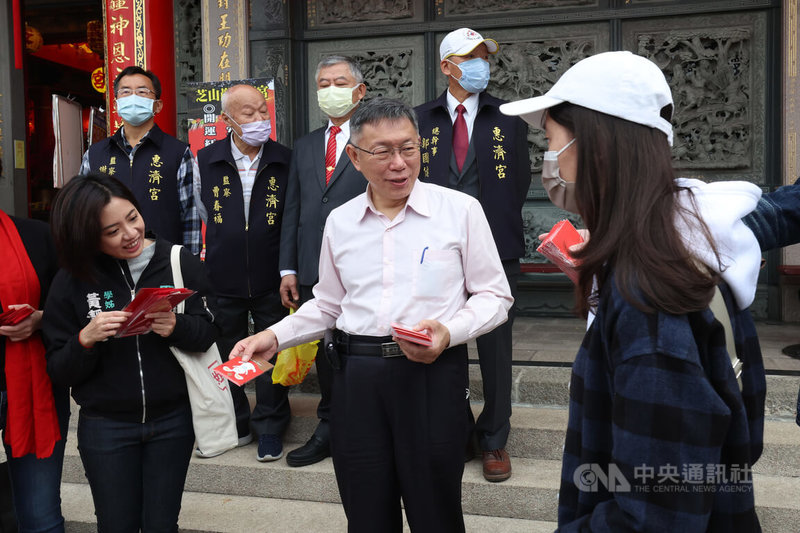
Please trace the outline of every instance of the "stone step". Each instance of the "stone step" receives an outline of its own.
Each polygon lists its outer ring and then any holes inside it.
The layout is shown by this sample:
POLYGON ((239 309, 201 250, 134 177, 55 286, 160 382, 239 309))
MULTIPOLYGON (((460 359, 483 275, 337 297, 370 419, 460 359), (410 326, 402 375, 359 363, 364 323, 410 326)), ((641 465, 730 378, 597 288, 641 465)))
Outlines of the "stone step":
MULTIPOLYGON (((512 368, 512 387, 511 396, 513 404, 544 406, 567 406, 569 399, 569 383, 572 369, 568 366, 547 366, 519 365, 515 364, 512 368)), ((795 416, 798 396, 798 377, 768 374, 766 378, 767 390, 765 411, 767 416, 784 417, 795 416)), ((483 401, 482 381, 479 366, 475 362, 469 365, 470 389, 470 398, 474 401, 483 401)), ((313 365, 304 382, 293 388, 292 393, 320 393, 315 369, 313 365)))
MULTIPOLYGON (((234 502, 243 497, 292 500, 336 504, 340 502, 331 460, 327 459, 317 464, 301 468, 289 468, 284 460, 268 463, 260 463, 255 460, 257 447, 254 443, 211 459, 192 459, 185 487, 187 493, 209 493, 222 495, 234 502)), ((514 475, 504 483, 489 483, 483 479, 480 460, 473 460, 465 465, 462 500, 465 513, 528 521, 552 522, 556 520, 557 500, 561 466, 559 460, 523 458, 515 457, 512 462, 514 475)), ((757 507, 765 532, 795 531, 800 519, 800 501, 794 496, 800 493, 800 476, 766 472, 757 464, 754 473, 757 507)), ((67 444, 63 481, 68 484, 86 483, 75 443, 76 438, 73 430, 67 444)), ((298 444, 286 445, 286 451, 295 448, 298 444)), ((771 470, 781 470, 776 462, 771 470)), ((797 455, 796 445, 789 453, 797 455)))
MULTIPOLYGON (((324 533, 346 530, 346 519, 341 504, 318 502, 194 492, 184 492, 179 525, 181 533, 232 533, 266 531, 286 533, 324 533)), ((62 510, 67 522, 66 529, 71 533, 91 533, 97 530, 90 490, 87 484, 77 483, 63 483, 62 488, 62 510)), ((501 531, 505 533, 551 533, 556 527, 556 523, 540 521, 470 515, 464 515, 467 532, 482 533, 489 531, 501 531)), ((406 523, 403 532, 411 532, 406 523)))
MULTIPOLYGON (((562 407, 543 406, 539 407, 514 405, 512 409, 511 428, 506 449, 512 457, 555 460, 561 461, 568 414, 567 409, 562 407)), ((794 423, 794 419, 773 417, 765 421, 764 451, 755 468, 757 472, 767 474, 800 476, 800 428, 794 423)), ((285 443, 305 443, 317 425, 316 408, 319 398, 318 394, 291 394, 292 420, 284 437, 285 443)), ((475 401, 472 406, 475 416, 479 415, 483 404, 475 401)))

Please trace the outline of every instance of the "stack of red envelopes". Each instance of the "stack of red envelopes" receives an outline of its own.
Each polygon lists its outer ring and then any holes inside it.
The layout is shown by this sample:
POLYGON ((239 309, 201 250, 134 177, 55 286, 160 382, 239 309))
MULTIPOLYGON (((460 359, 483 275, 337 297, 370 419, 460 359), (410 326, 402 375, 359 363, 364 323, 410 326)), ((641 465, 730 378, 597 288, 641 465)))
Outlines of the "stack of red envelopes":
POLYGON ((431 336, 422 332, 414 330, 407 326, 396 323, 392 323, 391 326, 395 337, 424 346, 432 346, 432 341, 431 336))
POLYGON ((8 310, 0 314, 0 326, 9 326, 16 325, 29 316, 35 311, 32 307, 28 306, 26 307, 12 310, 8 310))
POLYGON ((555 224, 537 249, 537 251, 546 257, 563 271, 574 283, 578 282, 577 264, 569 253, 569 248, 576 244, 582 243, 583 239, 577 231, 568 220, 562 220, 555 224))
POLYGON ((152 319, 145 318, 147 314, 172 310, 178 304, 196 292, 185 288, 163 287, 158 288, 148 287, 139 290, 134 299, 122 310, 132 313, 126 322, 121 325, 119 330, 115 337, 124 337, 142 334, 151 331, 152 319))

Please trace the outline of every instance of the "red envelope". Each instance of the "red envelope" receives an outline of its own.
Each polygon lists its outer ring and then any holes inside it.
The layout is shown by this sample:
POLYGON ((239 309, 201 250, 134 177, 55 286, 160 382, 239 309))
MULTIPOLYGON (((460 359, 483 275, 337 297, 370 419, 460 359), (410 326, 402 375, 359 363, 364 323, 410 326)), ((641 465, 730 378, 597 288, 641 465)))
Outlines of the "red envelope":
POLYGON ((410 342, 424 346, 432 346, 432 338, 427 334, 421 331, 412 330, 409 326, 405 326, 398 323, 392 323, 391 326, 394 334, 397 338, 409 341, 410 342))
POLYGON ((569 255, 569 247, 583 242, 582 238, 575 228, 571 224, 568 220, 562 220, 555 224, 537 249, 537 251, 546 257, 563 271, 574 283, 578 282, 579 276, 576 269, 577 264, 573 258, 569 255))
POLYGON ((12 310, 8 310, 0 314, 0 326, 11 326, 19 323, 32 314, 36 310, 29 306, 28 306, 26 307, 12 310))
POLYGON ((212 369, 216 373, 224 377, 237 385, 241 386, 261 375, 275 366, 270 363, 257 360, 252 360, 243 362, 241 357, 234 357, 212 369))
POLYGON ((132 313, 126 322, 122 324, 115 337, 124 337, 146 333, 151 330, 152 320, 145 318, 147 314, 172 310, 179 303, 196 292, 193 290, 184 288, 162 287, 158 288, 152 287, 147 287, 139 290, 134 299, 122 310, 132 313))

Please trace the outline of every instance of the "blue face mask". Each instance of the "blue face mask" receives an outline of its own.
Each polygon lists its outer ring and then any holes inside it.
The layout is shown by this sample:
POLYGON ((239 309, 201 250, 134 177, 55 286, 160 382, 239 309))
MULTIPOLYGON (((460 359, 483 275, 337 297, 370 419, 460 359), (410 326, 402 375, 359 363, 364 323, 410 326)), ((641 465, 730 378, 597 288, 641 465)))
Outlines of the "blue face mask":
POLYGON ((122 119, 133 126, 139 126, 153 117, 153 107, 155 100, 133 94, 116 100, 117 112, 122 119))
POLYGON ((470 93, 474 94, 479 93, 486 89, 490 78, 490 66, 488 62, 480 58, 475 58, 463 62, 457 65, 448 60, 452 64, 457 66, 461 71, 461 78, 457 80, 463 89, 470 93))

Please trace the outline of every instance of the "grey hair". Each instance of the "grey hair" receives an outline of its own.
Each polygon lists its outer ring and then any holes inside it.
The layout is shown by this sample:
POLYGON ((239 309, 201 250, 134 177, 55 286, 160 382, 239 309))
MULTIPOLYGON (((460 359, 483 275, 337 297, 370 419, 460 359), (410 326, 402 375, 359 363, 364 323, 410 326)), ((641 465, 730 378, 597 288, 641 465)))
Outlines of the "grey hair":
POLYGON ((388 121, 392 122, 404 119, 409 120, 413 125, 415 132, 419 133, 419 129, 417 116, 413 108, 406 103, 400 100, 382 97, 376 97, 369 100, 363 101, 358 107, 350 120, 350 130, 351 138, 359 140, 364 125, 373 125, 384 121, 388 121))
POLYGON ((318 80, 321 69, 327 67, 343 63, 347 65, 357 84, 364 83, 364 78, 359 63, 354 59, 352 57, 340 55, 334 55, 323 58, 318 64, 315 73, 314 79, 318 80))
POLYGON ((228 94, 228 90, 225 90, 222 94, 220 101, 221 108, 221 112, 226 114, 227 116, 228 102, 229 99, 228 94))

